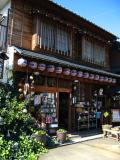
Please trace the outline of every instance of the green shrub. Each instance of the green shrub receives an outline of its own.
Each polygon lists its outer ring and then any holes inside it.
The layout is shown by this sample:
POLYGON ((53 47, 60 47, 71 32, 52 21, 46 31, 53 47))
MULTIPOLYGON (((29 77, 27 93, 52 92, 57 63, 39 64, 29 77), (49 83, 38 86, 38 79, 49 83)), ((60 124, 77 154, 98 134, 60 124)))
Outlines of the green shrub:
POLYGON ((33 139, 31 135, 37 131, 41 133, 42 135, 43 131, 41 131, 35 119, 28 113, 26 109, 27 101, 20 101, 14 96, 13 92, 8 91, 8 89, 1 86, 0 89, 0 159, 3 160, 13 160, 11 159, 20 160, 37 160, 39 154, 42 154, 47 152, 47 150, 44 145, 44 144, 38 141, 34 138, 33 139))

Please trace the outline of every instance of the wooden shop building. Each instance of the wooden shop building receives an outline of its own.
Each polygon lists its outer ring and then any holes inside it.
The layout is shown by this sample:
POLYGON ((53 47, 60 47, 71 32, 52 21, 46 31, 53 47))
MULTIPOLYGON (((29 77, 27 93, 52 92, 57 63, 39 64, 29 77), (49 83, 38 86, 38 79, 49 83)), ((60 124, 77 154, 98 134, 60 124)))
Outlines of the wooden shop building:
POLYGON ((42 125, 46 124, 48 128, 49 133, 54 133, 57 128, 64 128, 70 131, 78 131, 82 129, 90 129, 99 127, 103 123, 105 118, 110 122, 111 120, 111 112, 112 96, 105 91, 112 86, 116 86, 120 75, 110 72, 109 57, 110 50, 113 42, 117 40, 117 37, 76 14, 48 0, 35 0, 37 1, 29 0, 11 0, 11 8, 8 13, 8 35, 7 42, 9 46, 8 50, 14 73, 14 81, 16 86, 20 92, 20 97, 24 96, 31 99, 32 95, 33 97, 32 101, 33 113, 39 120, 42 125), (103 117, 99 124, 98 122, 100 116, 103 117))

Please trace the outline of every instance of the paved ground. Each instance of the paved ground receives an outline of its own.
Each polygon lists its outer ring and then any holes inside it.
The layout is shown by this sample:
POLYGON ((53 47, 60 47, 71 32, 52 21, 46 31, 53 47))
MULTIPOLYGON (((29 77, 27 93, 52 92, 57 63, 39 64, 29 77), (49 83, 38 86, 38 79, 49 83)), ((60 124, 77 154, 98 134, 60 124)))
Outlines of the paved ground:
POLYGON ((82 142, 75 144, 64 146, 49 150, 50 151, 46 154, 40 157, 39 160, 119 160, 120 158, 120 143, 113 139, 107 139, 99 138, 101 139, 96 139, 82 142))

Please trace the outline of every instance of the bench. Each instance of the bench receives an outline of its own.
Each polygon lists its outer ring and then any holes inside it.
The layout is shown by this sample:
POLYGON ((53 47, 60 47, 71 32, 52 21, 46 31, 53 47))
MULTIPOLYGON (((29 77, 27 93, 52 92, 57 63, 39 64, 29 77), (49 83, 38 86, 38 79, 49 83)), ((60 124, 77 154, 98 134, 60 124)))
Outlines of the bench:
POLYGON ((111 135, 112 137, 112 135, 116 136, 116 138, 119 142, 120 138, 120 131, 116 131, 111 129, 103 129, 103 134, 104 138, 107 137, 109 137, 111 135))

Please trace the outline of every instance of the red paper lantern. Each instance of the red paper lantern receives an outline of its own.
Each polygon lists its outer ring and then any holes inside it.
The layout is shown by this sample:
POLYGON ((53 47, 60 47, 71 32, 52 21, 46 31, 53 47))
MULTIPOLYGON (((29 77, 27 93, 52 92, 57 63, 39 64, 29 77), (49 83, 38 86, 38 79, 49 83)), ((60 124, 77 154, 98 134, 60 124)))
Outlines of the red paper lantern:
POLYGON ((68 68, 64 68, 63 73, 65 75, 70 75, 70 69, 68 68))
POLYGON ((71 70, 71 76, 76 76, 77 75, 77 71, 75 70, 71 70))
POLYGON ((57 74, 61 74, 62 72, 62 67, 56 67, 55 71, 57 74))
POLYGON ((53 72, 55 71, 55 66, 53 65, 48 65, 47 67, 47 71, 52 73, 53 72))
POLYGON ((77 77, 81 78, 82 76, 83 78, 83 72, 82 71, 78 71, 77 73, 77 77))
POLYGON ((46 68, 46 64, 40 64, 39 63, 38 68, 40 71, 44 71, 46 68))

